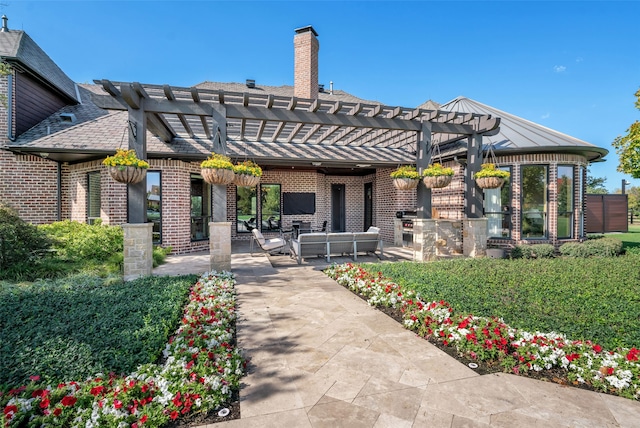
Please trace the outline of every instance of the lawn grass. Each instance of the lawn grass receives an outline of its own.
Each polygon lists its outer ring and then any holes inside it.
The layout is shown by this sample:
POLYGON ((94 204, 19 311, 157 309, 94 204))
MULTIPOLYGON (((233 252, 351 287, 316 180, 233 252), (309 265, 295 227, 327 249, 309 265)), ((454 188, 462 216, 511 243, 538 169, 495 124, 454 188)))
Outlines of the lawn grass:
POLYGON ((196 280, 196 276, 170 277, 148 277, 125 283, 89 275, 76 275, 60 279, 18 284, 0 281, 0 385, 22 385, 34 374, 53 384, 64 381, 81 380, 99 373, 129 373, 142 363, 156 362, 179 321, 189 288, 196 280))
POLYGON ((470 259, 427 263, 414 263, 410 262, 369 264, 362 266, 371 272, 380 272, 402 286, 417 291, 425 301, 447 301, 459 312, 465 312, 480 316, 500 316, 511 326, 533 332, 561 332, 574 339, 590 339, 610 349, 620 346, 640 348, 640 255, 632 254, 624 256, 609 258, 525 260, 470 259))
POLYGON ((640 249, 640 224, 628 225, 628 233, 612 233, 604 235, 611 237, 621 240, 623 243, 623 247, 625 250, 629 248, 632 249, 640 249))

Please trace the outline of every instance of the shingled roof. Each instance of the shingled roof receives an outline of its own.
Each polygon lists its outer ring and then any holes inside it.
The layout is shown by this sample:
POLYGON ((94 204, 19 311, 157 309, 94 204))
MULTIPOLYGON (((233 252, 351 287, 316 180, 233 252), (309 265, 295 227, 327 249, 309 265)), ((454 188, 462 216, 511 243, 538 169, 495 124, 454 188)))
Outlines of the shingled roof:
MULTIPOLYGON (((84 103, 65 107, 18 137, 15 142, 9 143, 9 148, 18 152, 30 153, 47 152, 51 159, 73 162, 101 158, 113 153, 117 147, 127 147, 127 140, 124 133, 127 125, 128 115, 126 111, 107 111, 96 106, 91 100, 91 94, 103 94, 102 88, 97 85, 83 84, 78 86, 84 103), (60 113, 73 113, 77 121, 72 124, 60 120, 60 113)), ((414 161, 414 155, 402 149, 361 147, 339 147, 273 142, 254 142, 229 139, 227 143, 227 155, 235 159, 249 158, 274 164, 289 165, 297 163, 303 163, 308 165, 311 161, 340 166, 359 164, 369 164, 375 166, 393 166, 414 161)), ((171 158, 189 160, 203 160, 213 151, 213 142, 205 138, 176 137, 171 143, 166 143, 147 131, 147 155, 151 158, 171 158)), ((336 95, 342 100, 358 100, 359 99, 343 92, 336 95)), ((229 89, 242 84, 223 84, 218 84, 229 89)))
POLYGON ((24 31, 14 30, 8 30, 0 32, 0 58, 5 61, 15 66, 17 66, 34 75, 44 82, 49 84, 73 101, 78 102, 74 83, 56 64, 24 31))
MULTIPOLYGON (((486 151, 491 144, 495 154, 555 152, 576 153, 584 155, 591 161, 595 161, 601 159, 608 154, 608 150, 535 123, 525 119, 465 97, 458 97, 440 106, 442 110, 469 113, 479 113, 501 118, 500 130, 496 135, 483 137, 483 144, 486 151)), ((442 154, 454 155, 464 153, 466 149, 466 141, 460 141, 445 148, 441 148, 442 154)))

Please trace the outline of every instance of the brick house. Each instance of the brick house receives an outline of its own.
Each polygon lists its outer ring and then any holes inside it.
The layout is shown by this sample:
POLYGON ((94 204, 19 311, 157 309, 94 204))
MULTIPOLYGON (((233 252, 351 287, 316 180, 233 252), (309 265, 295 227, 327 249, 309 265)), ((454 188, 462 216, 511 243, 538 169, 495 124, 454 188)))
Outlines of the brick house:
MULTIPOLYGON (((415 109, 387 106, 318 84, 318 38, 313 27, 298 28, 294 37, 294 86, 261 86, 259 82, 231 83, 204 82, 189 88, 102 81, 91 84, 75 84, 24 31, 9 30, 4 19, 0 39, 0 56, 12 69, 0 79, 0 92, 7 97, 5 106, 0 108, 0 201, 15 207, 22 218, 35 224, 65 219, 112 224, 153 222, 153 241, 181 253, 210 249, 209 221, 231 222, 231 240, 249 239, 251 227, 258 227, 266 236, 290 227, 294 221, 309 221, 315 229, 325 225, 328 231, 359 231, 377 225, 385 241, 402 244, 403 227, 397 211, 416 211, 416 218, 449 221, 450 249, 462 252, 462 220, 487 217, 489 243, 507 246, 522 242, 549 242, 554 244, 583 237, 584 186, 588 162, 601 159, 608 151, 462 97, 440 106, 430 101, 415 109), (199 164, 213 151, 225 153, 235 161, 254 160, 265 170, 259 185, 255 187, 211 186, 202 179, 199 164), (453 183, 444 189, 395 190, 388 173, 403 163, 426 167, 437 144, 442 162, 457 170, 453 183), (125 148, 144 136, 143 153, 150 164, 146 180, 137 188, 114 181, 100 162, 118 147, 125 148), (510 169, 512 180, 500 190, 483 191, 473 184, 472 174, 490 151, 500 167, 510 169), (146 211, 134 215, 128 206, 133 194, 143 195, 146 211), (135 129, 136 114, 143 114, 135 129)), ((419 223, 416 231, 425 230, 419 223)))

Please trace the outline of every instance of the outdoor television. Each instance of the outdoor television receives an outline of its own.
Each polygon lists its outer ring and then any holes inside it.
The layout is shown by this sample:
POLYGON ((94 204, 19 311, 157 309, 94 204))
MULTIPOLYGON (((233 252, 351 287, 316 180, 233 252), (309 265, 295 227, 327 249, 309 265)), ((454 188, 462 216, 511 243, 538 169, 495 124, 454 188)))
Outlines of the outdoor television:
POLYGON ((298 193, 290 192, 288 193, 283 193, 283 215, 315 214, 315 193, 298 193))

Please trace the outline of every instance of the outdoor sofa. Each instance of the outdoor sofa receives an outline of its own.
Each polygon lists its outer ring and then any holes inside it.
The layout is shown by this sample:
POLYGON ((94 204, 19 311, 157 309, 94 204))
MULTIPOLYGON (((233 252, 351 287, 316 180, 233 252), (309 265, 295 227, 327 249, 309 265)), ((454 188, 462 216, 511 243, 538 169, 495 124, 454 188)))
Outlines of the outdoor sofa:
POLYGON ((375 227, 370 227, 366 232, 362 232, 302 233, 296 238, 291 240, 291 257, 295 258, 300 265, 303 259, 314 256, 325 257, 327 262, 331 262, 331 255, 351 255, 356 262, 358 253, 370 253, 374 254, 379 258, 383 255, 383 243, 379 236, 379 229, 375 227), (380 256, 375 253, 379 248, 380 256))

